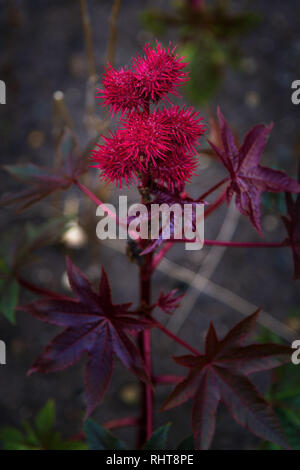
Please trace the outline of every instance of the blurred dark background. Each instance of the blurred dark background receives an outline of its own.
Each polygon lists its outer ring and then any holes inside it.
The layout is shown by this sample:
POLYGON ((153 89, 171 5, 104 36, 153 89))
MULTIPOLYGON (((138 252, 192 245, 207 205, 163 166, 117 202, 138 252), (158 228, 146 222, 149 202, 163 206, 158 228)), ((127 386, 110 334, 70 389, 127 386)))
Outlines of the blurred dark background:
MULTIPOLYGON (((57 103, 63 94, 76 132, 83 147, 93 137, 95 129, 88 125, 86 108, 88 68, 79 2, 72 0, 0 0, 0 79, 5 81, 7 88, 7 103, 0 106, 0 149, 1 165, 31 162, 52 167, 55 157, 55 131, 57 103)), ((300 108, 291 103, 291 83, 300 77, 300 29, 299 20, 300 6, 298 1, 239 0, 231 2, 230 12, 254 12, 261 20, 238 41, 241 55, 238 67, 225 67, 219 89, 202 109, 205 117, 219 105, 228 120, 241 136, 257 123, 274 121, 274 129, 264 155, 264 163, 296 176, 297 160, 300 155, 300 108)), ((228 249, 223 253, 213 250, 214 269, 210 274, 209 247, 197 252, 188 252, 178 246, 167 255, 170 260, 195 272, 203 269, 202 275, 211 275, 211 281, 240 296, 240 300, 233 299, 235 309, 206 293, 206 287, 198 294, 181 279, 158 271, 154 278, 154 299, 162 289, 177 288, 188 291, 191 304, 181 310, 182 317, 188 317, 182 326, 179 316, 172 326, 181 327, 180 334, 193 344, 202 344, 203 335, 212 319, 221 335, 242 317, 240 313, 242 299, 262 308, 280 322, 276 332, 286 341, 289 337, 288 328, 299 329, 299 285, 292 280, 292 262, 289 250, 267 250, 228 249)), ((102 263, 113 282, 113 294, 117 302, 137 301, 137 267, 114 248, 95 240, 96 215, 94 207, 86 204, 76 188, 60 197, 58 202, 51 198, 21 213, 16 213, 13 208, 1 208, 1 256, 6 256, 14 239, 23 244, 23 227, 29 224, 37 228, 61 211, 66 215, 76 212, 78 216, 64 238, 38 250, 22 273, 27 279, 50 289, 68 292, 65 275, 64 253, 68 253, 93 281, 98 278, 102 263)), ((18 426, 21 421, 30 420, 50 397, 55 398, 57 406, 57 425, 66 437, 80 432, 84 400, 82 373, 85 361, 61 373, 27 378, 25 374, 44 346, 56 333, 55 327, 45 325, 19 312, 14 325, 0 315, 0 338, 7 343, 7 366, 0 366, 0 426, 18 426)), ((128 63, 133 55, 140 53, 145 43, 155 37, 140 19, 146 9, 156 9, 170 12, 174 7, 167 1, 152 1, 123 0, 119 14, 116 50, 116 66, 128 63)), ((100 422, 138 412, 139 389, 131 376, 117 362, 112 386, 94 416, 100 422)), ((112 1, 88 0, 99 83, 105 62, 112 1)), ((224 410, 220 416, 213 447, 223 449, 256 448, 259 440, 237 426, 224 410)), ((174 411, 156 415, 155 426, 171 420, 170 447, 175 447, 177 443, 190 434, 190 402, 174 411)), ((199 159, 199 174, 190 186, 192 194, 200 194, 220 179, 224 172, 217 162, 203 155, 199 159)), ((153 341, 154 365, 159 373, 182 373, 172 362, 170 355, 183 352, 178 346, 162 341, 161 335, 155 333, 153 341)), ((285 236, 277 208, 267 202, 263 209, 262 222, 266 240, 280 240, 285 236)), ((244 217, 237 219, 233 213, 225 237, 232 227, 232 240, 259 241, 258 236, 244 217)), ((217 236, 224 221, 226 210, 222 208, 206 222, 206 238, 212 239, 217 236)), ((106 200, 115 200, 119 192, 101 187, 95 175, 90 175, 90 183, 106 200)), ((1 193, 19 190, 21 185, 1 171, 1 193)), ((181 33, 178 27, 165 30, 162 40, 176 43, 181 33)), ((160 387, 157 394, 157 410, 170 388, 160 387)), ((117 433, 132 445, 134 433, 131 429, 117 433)), ((20 303, 31 299, 32 295, 22 290, 20 303)), ((268 387, 267 376, 259 385, 264 392, 268 387)), ((193 104, 186 96, 178 102, 193 104)), ((136 193, 132 190, 129 197, 134 200, 136 193)), ((162 322, 170 319, 158 314, 162 322)), ((96 113, 101 116, 101 108, 97 106, 96 113)))

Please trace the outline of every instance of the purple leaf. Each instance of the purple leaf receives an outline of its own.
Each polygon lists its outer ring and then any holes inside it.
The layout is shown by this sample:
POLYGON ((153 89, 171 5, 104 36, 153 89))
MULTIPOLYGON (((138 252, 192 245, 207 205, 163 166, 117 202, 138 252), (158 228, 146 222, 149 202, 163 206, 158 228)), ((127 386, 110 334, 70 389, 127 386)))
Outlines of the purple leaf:
POLYGON ((229 330, 223 341, 218 339, 215 329, 211 323, 206 337, 205 348, 205 354, 196 356, 185 356, 174 358, 177 363, 190 369, 189 374, 174 389, 163 405, 163 409, 169 409, 179 405, 191 398, 194 398, 192 417, 194 437, 196 447, 202 449, 209 448, 214 434, 217 408, 220 401, 224 402, 235 420, 254 434, 262 438, 276 443, 283 447, 288 448, 280 429, 276 418, 271 409, 248 378, 248 374, 274 368, 290 360, 292 349, 284 345, 270 344, 242 346, 243 340, 252 332, 259 310, 229 330))
POLYGON ((40 299, 18 308, 43 321, 65 327, 63 331, 53 339, 36 361, 28 374, 35 372, 46 373, 64 369, 76 363, 84 353, 88 353, 88 360, 86 368, 85 383, 87 407, 86 418, 92 413, 102 398, 110 382, 113 369, 113 359, 115 354, 131 372, 144 382, 150 383, 150 379, 146 373, 143 361, 137 347, 129 336, 131 332, 140 331, 153 326, 152 318, 140 317, 129 311, 130 304, 113 305, 111 297, 111 289, 105 272, 102 268, 102 276, 98 292, 94 291, 90 283, 83 273, 67 258, 67 271, 71 287, 76 297, 75 298, 67 297, 27 284, 28 288, 44 296, 40 299))
POLYGON ((161 292, 158 300, 156 305, 163 311, 169 315, 173 313, 173 311, 177 309, 179 305, 181 300, 184 296, 184 294, 179 295, 175 295, 177 294, 177 289, 174 289, 166 294, 162 292, 161 292))
POLYGON ((286 191, 294 193, 300 193, 300 186, 297 181, 287 176, 284 172, 271 169, 260 165, 260 160, 267 142, 268 137, 273 127, 273 123, 268 126, 258 125, 251 129, 246 136, 241 147, 238 149, 235 143, 235 140, 226 120, 218 108, 218 116, 222 142, 222 149, 211 142, 209 142, 211 146, 218 156, 228 171, 230 176, 230 182, 227 188, 227 202, 229 202, 234 194, 236 195, 236 205, 239 211, 244 215, 248 216, 255 229, 262 235, 261 224, 261 213, 260 209, 262 193, 266 191, 277 192, 281 192, 286 191))
POLYGON ((74 136, 67 130, 62 137, 60 145, 61 159, 61 165, 56 168, 43 167, 32 164, 5 165, 2 167, 14 177, 23 183, 27 185, 27 188, 19 192, 11 194, 5 194, 0 201, 0 206, 14 205, 15 203, 18 207, 18 211, 22 211, 58 190, 67 190, 72 184, 73 180, 77 178, 82 174, 87 171, 88 165, 88 160, 86 152, 80 152, 76 144, 74 136))

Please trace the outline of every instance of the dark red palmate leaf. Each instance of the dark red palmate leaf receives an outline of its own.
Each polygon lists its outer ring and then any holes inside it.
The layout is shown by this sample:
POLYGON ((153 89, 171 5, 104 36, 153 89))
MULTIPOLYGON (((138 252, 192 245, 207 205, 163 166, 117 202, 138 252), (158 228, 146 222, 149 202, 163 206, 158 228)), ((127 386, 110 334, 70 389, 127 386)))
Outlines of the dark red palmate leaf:
POLYGON ((88 162, 86 152, 80 152, 73 136, 70 132, 66 131, 61 140, 60 150, 61 158, 61 165, 57 168, 52 168, 44 167, 29 163, 30 164, 3 165, 3 168, 14 177, 23 183, 27 185, 27 188, 17 193, 9 193, 2 196, 0 202, 0 206, 17 205, 19 212, 40 201, 56 191, 68 189, 76 178, 77 178, 87 170, 88 166, 88 162))
POLYGON ((288 233, 288 237, 287 241, 291 247, 293 255, 294 267, 294 279, 296 280, 300 279, 300 195, 295 200, 290 193, 286 193, 286 203, 288 216, 281 216, 285 226, 288 233))
POLYGON ((183 298, 185 294, 177 295, 177 289, 174 289, 169 292, 165 294, 164 292, 161 292, 158 300, 156 305, 163 311, 168 314, 172 314, 178 307, 182 298, 183 298))
MULTIPOLYGON (((213 143, 217 148, 222 149, 223 149, 223 142, 221 136, 221 132, 218 120, 216 119, 212 113, 209 113, 208 123, 209 125, 209 135, 207 140, 213 143)), ((202 149, 202 147, 199 152, 202 155, 208 156, 209 157, 218 158, 215 151, 211 148, 207 147, 209 148, 202 149)), ((239 140, 238 135, 236 131, 234 131, 234 137, 236 146, 239 146, 239 140)))
POLYGON ((129 336, 130 332, 138 332, 153 326, 151 319, 140 318, 129 311, 130 304, 113 305, 111 297, 111 292, 107 276, 103 268, 98 292, 94 291, 89 281, 77 267, 67 257, 67 271, 70 284, 76 298, 63 296, 44 289, 40 289, 23 281, 22 284, 44 297, 18 308, 43 321, 66 328, 52 340, 35 362, 28 374, 35 372, 46 373, 64 369, 76 363, 84 353, 88 354, 85 376, 85 383, 87 407, 86 418, 92 413, 101 400, 111 380, 115 354, 128 369, 142 381, 150 384, 150 380, 145 370, 144 364, 137 347, 129 336))
POLYGON ((287 346, 275 344, 269 344, 242 346, 244 340, 254 327, 259 310, 232 328, 222 340, 218 339, 214 326, 211 324, 206 337, 205 351, 204 355, 194 356, 190 355, 174 358, 177 363, 190 369, 188 376, 178 384, 163 405, 164 411, 177 406, 192 398, 194 399, 192 415, 192 423, 196 448, 205 449, 209 448, 215 431, 216 415, 220 401, 224 402, 233 418, 241 425, 263 439, 275 442, 284 448, 288 448, 275 415, 267 403, 248 378, 249 374, 274 368, 289 360, 293 350, 287 346))
POLYGON ((27 184, 27 188, 19 192, 6 194, 1 198, 0 203, 2 206, 17 205, 20 212, 21 211, 41 200, 58 190, 66 189, 70 186, 71 182, 66 180, 60 171, 38 166, 33 164, 20 165, 7 165, 3 168, 13 176, 18 179, 23 183, 27 184))
POLYGON ((229 202, 234 194, 236 195, 236 206, 241 213, 249 217, 250 221, 259 233, 262 234, 260 221, 261 217, 260 205, 262 193, 266 191, 275 192, 281 192, 286 191, 294 193, 300 192, 300 186, 297 181, 287 176, 284 172, 271 169, 260 165, 259 163, 273 125, 272 123, 267 127, 263 125, 257 125, 248 132, 241 147, 237 147, 235 138, 219 108, 218 111, 218 116, 222 142, 222 148, 217 147, 215 144, 209 141, 210 145, 219 157, 229 173, 229 184, 227 190, 227 201, 229 202))

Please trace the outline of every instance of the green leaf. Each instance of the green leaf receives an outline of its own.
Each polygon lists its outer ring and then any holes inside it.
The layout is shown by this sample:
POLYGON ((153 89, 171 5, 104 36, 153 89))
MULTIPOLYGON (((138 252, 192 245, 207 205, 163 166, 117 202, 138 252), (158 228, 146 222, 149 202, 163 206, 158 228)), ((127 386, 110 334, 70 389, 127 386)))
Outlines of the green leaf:
POLYGON ((226 60, 226 56, 224 55, 224 51, 218 48, 216 43, 213 40, 208 42, 204 41, 201 44, 189 42, 187 43, 179 49, 179 54, 185 57, 189 63, 190 79, 187 84, 186 91, 189 98, 196 104, 201 105, 205 105, 214 97, 220 86, 222 80, 224 67, 226 60))
POLYGON ((6 280, 0 280, 0 294, 1 292, 0 301, 0 311, 11 323, 15 323, 15 309, 18 303, 19 293, 19 287, 18 282, 14 279, 10 278, 6 280))
POLYGON ((10 427, 5 427, 0 430, 0 440, 2 443, 4 449, 7 450, 12 450, 16 448, 16 446, 18 446, 24 443, 24 437, 22 433, 18 430, 14 428, 10 427))
MULTIPOLYGON (((280 420, 281 425, 286 436, 288 442, 292 449, 296 450, 300 450, 300 441, 299 424, 297 425, 293 424, 288 413, 287 415, 284 409, 276 409, 276 412, 280 420)), ((265 442, 262 444, 262 448, 268 450, 281 450, 282 448, 275 444, 269 442, 265 442)))
POLYGON ((62 445, 58 448, 61 450, 88 450, 88 446, 85 442, 75 441, 64 441, 60 444, 62 445))
POLYGON ((26 441, 24 442, 28 442, 29 446, 35 447, 38 448, 40 447, 40 441, 35 431, 30 424, 26 421, 22 423, 24 430, 26 434, 26 441))
POLYGON ((89 450, 125 450, 126 448, 125 444, 120 440, 114 436, 107 430, 92 419, 88 419, 84 425, 84 430, 86 434, 88 446, 89 450))
POLYGON ((53 428, 54 427, 56 410, 55 407, 55 401, 50 399, 41 410, 40 410, 35 419, 35 427, 37 432, 39 436, 43 437, 48 435, 53 428))
POLYGON ((182 441, 177 448, 177 450, 194 450, 194 441, 193 434, 182 441))
POLYGON ((33 427, 27 422, 23 423, 24 432, 23 433, 17 429, 10 427, 0 429, 0 439, 2 446, 5 450, 88 450, 86 442, 61 439, 61 434, 53 429, 55 420, 55 403, 53 400, 49 400, 36 416, 33 427))
POLYGON ((271 343, 282 344, 282 341, 280 337, 275 333, 268 329, 264 327, 263 327, 258 335, 256 339, 257 342, 262 343, 271 343))
POLYGON ((9 268, 4 258, 2 257, 0 257, 0 271, 5 274, 8 274, 9 272, 9 268))
MULTIPOLYGON (((274 404, 274 409, 280 421, 283 430, 286 436, 287 441, 292 448, 296 450, 300 450, 300 399, 299 395, 300 387, 300 376, 297 372, 297 367, 292 364, 288 364, 276 370, 276 382, 273 383, 267 396, 274 404)), ((282 449, 278 446, 264 442, 262 445, 264 449, 269 449, 273 450, 282 449)))
POLYGON ((157 429, 146 443, 143 448, 143 450, 164 450, 166 447, 166 443, 168 434, 171 424, 172 423, 167 423, 167 424, 157 429))
POLYGON ((285 410, 283 409, 278 412, 277 412, 288 441, 291 447, 295 450, 300 450, 300 423, 295 421, 294 416, 292 410, 285 410))
POLYGON ((165 19, 161 11, 155 10, 146 10, 142 12, 140 16, 141 22, 143 26, 146 30, 151 31, 155 36, 162 35, 166 32, 167 28, 167 23, 166 25, 165 19))

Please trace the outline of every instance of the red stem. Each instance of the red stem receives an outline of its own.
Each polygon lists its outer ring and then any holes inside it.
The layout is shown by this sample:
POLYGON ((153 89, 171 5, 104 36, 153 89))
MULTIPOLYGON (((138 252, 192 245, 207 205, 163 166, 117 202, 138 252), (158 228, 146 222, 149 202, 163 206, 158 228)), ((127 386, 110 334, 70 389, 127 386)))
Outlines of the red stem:
MULTIPOLYGON (((74 182, 77 186, 84 194, 88 196, 90 200, 91 200, 97 204, 97 206, 102 206, 103 210, 108 213, 109 216, 117 221, 117 223, 127 229, 127 221, 123 220, 122 220, 113 212, 99 199, 85 186, 76 179, 75 178, 74 182)), ((137 240, 139 239, 139 235, 135 232, 131 231, 130 232, 131 237, 137 240)))
POLYGON ((161 249, 156 255, 153 260, 152 267, 152 271, 154 271, 160 263, 165 256, 167 252, 171 249, 174 243, 174 241, 167 241, 161 249))
POLYGON ((212 213, 220 206, 222 205, 226 198, 226 191, 227 190, 223 191, 217 199, 211 204, 209 206, 205 212, 205 218, 209 216, 212 213))
MULTIPOLYGON (((101 205, 105 206, 102 201, 95 196, 91 191, 76 179, 75 178, 74 182, 82 192, 86 194, 89 198, 99 206, 100 205, 101 205)), ((106 209, 107 211, 109 210, 107 209, 106 209)))
POLYGON ((197 199, 200 200, 204 200, 205 198, 216 190, 226 182, 228 181, 228 178, 225 178, 223 179, 204 193, 197 199))
MULTIPOLYGON (((153 428, 153 392, 150 385, 142 383, 142 391, 143 393, 142 406, 141 429, 138 438, 139 439, 138 446, 140 447, 151 437, 153 428)), ((143 257, 144 262, 140 269, 140 294, 141 308, 151 305, 151 286, 149 266, 151 266, 151 254, 150 254, 143 257)), ((151 329, 145 330, 140 334, 140 347, 144 361, 146 370, 151 380, 152 372, 151 343, 151 329)))
MULTIPOLYGON (((140 432, 138 438, 138 446, 140 447, 151 437, 153 430, 153 391, 150 385, 142 383, 143 396, 142 405, 142 412, 140 432)), ((151 277, 152 273, 151 269, 152 263, 152 252, 143 256, 139 272, 140 288, 140 302, 142 310, 151 306, 151 277)), ((145 365, 146 370, 151 380, 152 380, 152 368, 151 345, 151 329, 141 332, 139 340, 141 350, 145 365)), ((145 175, 143 183, 143 189, 147 189, 151 183, 145 175)), ((142 249, 146 248, 147 244, 147 240, 141 240, 140 243, 142 249)), ((147 198, 145 193, 141 192, 142 196, 141 199, 143 203, 147 202, 147 198)))
POLYGON ((187 349, 194 354, 198 356, 200 355, 200 352, 191 346, 183 340, 175 335, 160 323, 157 320, 156 323, 156 327, 158 328, 164 333, 171 338, 176 342, 182 346, 187 349))
MULTIPOLYGON (((146 416, 146 437, 145 442, 151 437, 153 430, 153 391, 150 385, 146 384, 144 385, 145 391, 145 402, 146 408, 145 412, 146 416)), ((152 380, 152 367, 151 346, 151 329, 143 331, 143 350, 145 366, 149 376, 152 380)))
POLYGON ((159 385, 172 384, 181 382, 181 381, 185 378, 181 376, 169 375, 162 375, 154 377, 154 383, 155 385, 159 385))
POLYGON ((126 417, 124 418, 116 419, 105 422, 103 425, 106 429, 110 429, 121 428, 126 427, 135 426, 139 424, 139 419, 135 417, 126 417))

